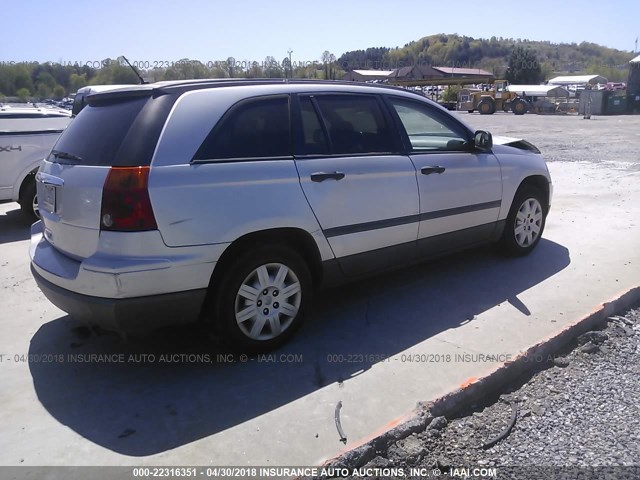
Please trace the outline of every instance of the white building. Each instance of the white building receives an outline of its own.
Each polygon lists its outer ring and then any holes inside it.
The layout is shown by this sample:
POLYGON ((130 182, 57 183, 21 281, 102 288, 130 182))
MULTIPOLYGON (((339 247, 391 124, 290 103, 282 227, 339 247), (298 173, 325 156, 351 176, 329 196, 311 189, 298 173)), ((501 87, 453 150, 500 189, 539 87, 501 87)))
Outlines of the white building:
POLYGON ((552 79, 548 81, 548 85, 559 85, 564 86, 573 85, 586 87, 587 85, 594 86, 598 84, 605 84, 608 82, 607 78, 599 75, 579 75, 575 76, 559 76, 552 79))

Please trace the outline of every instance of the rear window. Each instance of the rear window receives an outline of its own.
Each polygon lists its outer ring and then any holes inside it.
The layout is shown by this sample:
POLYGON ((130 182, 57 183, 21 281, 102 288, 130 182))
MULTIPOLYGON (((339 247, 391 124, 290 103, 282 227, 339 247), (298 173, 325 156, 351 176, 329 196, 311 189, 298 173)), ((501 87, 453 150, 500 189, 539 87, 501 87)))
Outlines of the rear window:
POLYGON ((358 154, 385 153, 394 151, 394 143, 391 132, 386 123, 381 107, 375 97, 362 95, 318 95, 316 99, 327 127, 331 143, 331 153, 336 154, 358 154))
POLYGON ((144 97, 96 106, 86 106, 69 125, 54 147, 54 151, 63 153, 58 156, 51 154, 48 160, 53 162, 100 166, 133 166, 147 164, 150 159, 133 158, 129 155, 119 154, 123 142, 136 119, 150 98, 144 97))

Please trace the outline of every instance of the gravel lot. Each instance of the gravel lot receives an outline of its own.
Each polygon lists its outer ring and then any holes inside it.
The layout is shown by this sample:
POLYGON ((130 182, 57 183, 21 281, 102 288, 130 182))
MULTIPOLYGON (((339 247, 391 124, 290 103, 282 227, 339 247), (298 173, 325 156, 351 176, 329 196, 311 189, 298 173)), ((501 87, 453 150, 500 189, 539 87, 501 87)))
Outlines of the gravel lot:
POLYGON ((621 168, 640 171, 640 115, 630 116, 593 116, 588 121, 577 115, 552 115, 545 116, 527 115, 516 119, 513 114, 501 113, 487 116, 478 114, 458 113, 463 120, 475 128, 487 130, 497 135, 525 138, 539 148, 548 162, 564 161, 573 162, 590 162, 606 167, 621 168), (559 132, 561 132, 561 140, 559 141, 559 132))
POLYGON ((449 473, 449 468, 498 466, 498 478, 640 478, 640 430, 640 308, 634 308, 619 316, 610 317, 607 327, 601 331, 587 332, 579 337, 572 349, 544 364, 541 370, 504 389, 502 394, 491 399, 487 404, 464 411, 457 418, 436 417, 424 432, 413 435, 390 446, 364 467, 394 467, 439 469, 449 473), (489 449, 486 444, 511 425, 514 408, 517 413, 515 424, 507 436, 489 449), (554 469, 548 466, 565 467, 554 469))

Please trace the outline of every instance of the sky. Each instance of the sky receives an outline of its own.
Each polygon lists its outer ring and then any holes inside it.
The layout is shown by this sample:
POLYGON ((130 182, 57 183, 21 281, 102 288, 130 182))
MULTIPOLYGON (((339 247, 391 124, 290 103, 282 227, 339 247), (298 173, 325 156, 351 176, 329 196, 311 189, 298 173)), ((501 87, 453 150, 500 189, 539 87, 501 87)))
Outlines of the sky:
POLYGON ((224 61, 230 56, 239 61, 262 61, 269 55, 280 61, 292 50, 291 57, 295 63, 319 61, 324 50, 338 56, 347 51, 379 46, 396 47, 428 35, 439 33, 456 33, 476 38, 507 37, 569 43, 586 41, 632 52, 640 32, 640 0, 537 0, 528 2, 467 0, 405 0, 401 2, 390 0, 305 0, 229 0, 223 1, 207 0, 103 0, 99 1, 47 0, 0 0, 0 62, 23 61, 86 63, 124 55, 132 62, 169 62, 187 58, 206 62, 224 61))

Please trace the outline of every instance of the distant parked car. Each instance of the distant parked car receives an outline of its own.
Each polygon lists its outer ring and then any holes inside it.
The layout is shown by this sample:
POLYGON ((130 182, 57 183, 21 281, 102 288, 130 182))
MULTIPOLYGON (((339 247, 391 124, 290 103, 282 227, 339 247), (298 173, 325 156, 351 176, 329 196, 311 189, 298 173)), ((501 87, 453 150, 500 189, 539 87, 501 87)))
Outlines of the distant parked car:
POLYGON ((582 85, 569 85, 566 87, 569 92, 569 96, 572 97, 579 97, 580 93, 584 91, 586 86, 582 85))
POLYGON ((315 287, 385 270, 486 243, 498 242, 508 254, 525 255, 539 243, 553 194, 549 172, 539 150, 524 140, 496 138, 486 131, 476 131, 422 95, 397 88, 338 82, 265 80, 243 81, 231 79, 186 81, 136 86, 93 95, 59 140, 37 175, 42 220, 33 225, 30 251, 32 271, 38 285, 51 302, 80 320, 128 332, 201 319, 242 350, 266 351, 286 341, 300 325, 315 287))
POLYGON ((608 82, 605 86, 605 90, 613 91, 624 90, 626 89, 626 85, 625 83, 615 82, 608 82))

